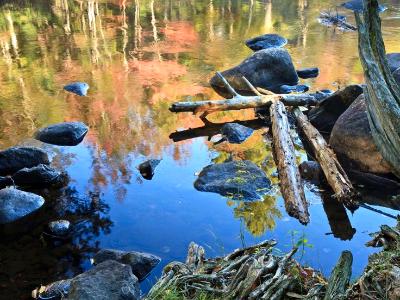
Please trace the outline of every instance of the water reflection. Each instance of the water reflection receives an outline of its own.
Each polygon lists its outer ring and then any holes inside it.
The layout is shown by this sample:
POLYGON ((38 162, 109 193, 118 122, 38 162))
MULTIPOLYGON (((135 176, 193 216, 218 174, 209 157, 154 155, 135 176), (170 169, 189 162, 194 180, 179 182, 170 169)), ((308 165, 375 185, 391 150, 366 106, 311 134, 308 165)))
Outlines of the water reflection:
MULTIPOLYGON (((356 251, 355 274, 361 270, 369 252, 362 247, 368 237, 366 233, 376 231, 379 224, 388 221, 361 211, 352 216, 337 215, 342 211, 327 202, 322 207, 319 196, 309 192, 307 198, 315 200, 311 208, 312 222, 306 229, 286 217, 278 191, 261 201, 253 203, 232 203, 215 195, 197 193, 193 188, 194 174, 213 161, 217 163, 230 159, 249 159, 261 167, 276 185, 275 168, 263 125, 253 121, 253 111, 220 113, 212 116, 212 122, 221 123, 237 119, 259 130, 243 145, 215 144, 206 139, 218 133, 220 125, 205 126, 200 120, 187 114, 173 115, 167 109, 172 101, 215 98, 216 94, 208 87, 208 80, 216 70, 223 70, 240 62, 251 53, 242 40, 264 33, 277 33, 289 39, 288 48, 297 67, 321 67, 320 77, 305 81, 314 89, 336 88, 345 84, 362 82, 362 71, 357 56, 357 37, 355 33, 342 33, 320 26, 317 21, 320 10, 335 7, 338 1, 300 0, 259 0, 193 1, 114 0, 88 1, 66 0, 38 1, 19 0, 0 2, 0 149, 24 142, 39 128, 49 124, 75 120, 83 121, 90 126, 90 132, 83 144, 75 148, 51 148, 56 152, 54 165, 69 172, 71 183, 60 191, 42 191, 49 203, 40 222, 27 235, 0 244, 0 285, 9 295, 26 296, 32 287, 66 276, 70 276, 88 267, 88 259, 99 246, 148 251, 163 257, 163 263, 184 258, 187 244, 192 240, 215 246, 217 238, 227 250, 239 247, 238 233, 250 244, 260 238, 278 237, 285 249, 289 230, 307 231, 308 239, 317 246, 307 257, 312 265, 329 272, 334 262, 328 252, 338 253, 345 247, 356 251), (56 246, 40 237, 49 217, 70 219, 77 226, 71 242, 56 246), (145 157, 164 158, 151 182, 142 182, 136 167, 145 157), (84 81, 90 84, 89 97, 79 97, 62 91, 62 87, 70 81, 84 81), (323 232, 331 232, 347 242, 339 243, 332 235, 323 237, 323 232), (246 228, 241 232, 241 219, 246 228), (365 218, 373 220, 365 225, 365 218), (213 235, 208 234, 211 227, 213 235)), ((399 1, 384 1, 390 8, 383 16, 387 52, 399 51, 399 1)), ((352 22, 351 12, 344 11, 347 15, 352 22)))

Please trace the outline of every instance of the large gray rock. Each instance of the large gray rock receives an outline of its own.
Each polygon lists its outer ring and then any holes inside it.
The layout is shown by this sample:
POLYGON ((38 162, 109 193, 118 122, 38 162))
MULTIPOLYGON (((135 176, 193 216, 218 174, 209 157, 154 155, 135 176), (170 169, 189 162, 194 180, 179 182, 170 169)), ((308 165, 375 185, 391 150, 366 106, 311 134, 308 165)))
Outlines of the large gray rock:
POLYGON ((13 174, 19 170, 24 168, 28 168, 36 166, 40 164, 49 164, 50 162, 48 156, 46 152, 38 148, 34 147, 13 147, 0 152, 0 175, 9 175, 13 174))
POLYGON ((145 279, 152 270, 162 259, 152 254, 138 252, 134 251, 123 251, 111 249, 101 249, 94 257, 94 263, 98 264, 108 260, 114 260, 119 262, 130 266, 134 275, 141 281, 145 279))
POLYGON ((36 133, 35 138, 43 142, 50 144, 64 146, 74 146, 79 144, 83 140, 87 133, 89 129, 84 123, 80 122, 65 122, 52 125, 45 128, 41 129, 36 133))
POLYGON ((364 95, 360 95, 351 105, 338 119, 332 131, 330 139, 330 145, 336 153, 339 159, 346 167, 365 172, 385 174, 392 172, 389 164, 385 161, 375 145, 368 121, 367 110, 364 95))
POLYGON ((138 280, 132 272, 131 267, 113 260, 108 260, 97 265, 92 269, 75 277, 71 280, 67 298, 69 300, 133 300, 140 299, 140 292, 138 280))
POLYGON ((228 123, 223 125, 221 129, 221 133, 224 137, 229 143, 238 144, 242 143, 246 140, 253 134, 254 130, 252 129, 237 123, 228 123))
POLYGON ((194 184, 195 188, 200 191, 218 193, 224 196, 229 196, 236 200, 258 200, 269 191, 271 187, 271 183, 263 171, 250 161, 233 161, 224 163, 209 165, 202 170, 194 184))
MULTIPOLYGON (((253 54, 237 66, 223 72, 222 74, 237 92, 244 95, 253 94, 252 92, 242 78, 244 75, 255 87, 260 87, 279 93, 281 85, 287 85, 292 86, 297 84, 299 79, 290 56, 286 49, 280 48, 271 48, 258 51, 253 54)), ((231 98, 232 96, 224 86, 221 80, 218 76, 213 76, 210 81, 210 83, 217 93, 226 98, 231 98)))
POLYGON ((16 185, 21 186, 40 187, 47 186, 58 183, 62 181, 62 173, 58 171, 47 165, 39 164, 41 165, 36 166, 32 168, 24 168, 15 173, 12 177, 16 185))
POLYGON ((6 188, 1 190, 0 191, 0 224, 4 224, 12 222, 30 214, 40 208, 44 203, 44 199, 40 196, 35 194, 22 191, 12 188, 6 188))
POLYGON ((390 53, 386 55, 388 62, 391 73, 392 71, 393 73, 396 69, 400 68, 400 53, 390 53))

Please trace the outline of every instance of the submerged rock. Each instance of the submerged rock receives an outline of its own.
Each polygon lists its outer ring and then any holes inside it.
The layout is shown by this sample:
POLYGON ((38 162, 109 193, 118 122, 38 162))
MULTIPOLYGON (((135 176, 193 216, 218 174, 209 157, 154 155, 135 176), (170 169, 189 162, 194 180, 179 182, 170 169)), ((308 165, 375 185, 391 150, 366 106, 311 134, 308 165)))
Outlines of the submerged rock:
POLYGON ((157 266, 161 260, 159 257, 151 254, 138 252, 134 251, 123 251, 111 249, 101 249, 94 257, 94 263, 98 264, 108 260, 114 260, 119 262, 130 266, 134 275, 141 281, 145 279, 155 266, 157 266))
POLYGON ((271 188, 271 182, 260 168, 250 161, 232 161, 224 163, 209 165, 202 170, 194 184, 195 188, 200 191, 217 193, 222 195, 231 197, 236 200, 260 200, 271 188))
MULTIPOLYGON (((352 0, 342 4, 341 6, 353 11, 358 12, 362 12, 364 9, 364 4, 363 0, 352 0)), ((378 10, 381 12, 385 11, 387 8, 386 6, 379 4, 378 10)))
POLYGON ((87 83, 81 82, 74 82, 64 86, 64 90, 71 92, 80 96, 86 96, 89 88, 89 86, 87 83))
POLYGON ((58 171, 47 165, 41 164, 32 168, 24 168, 15 173, 12 177, 15 184, 19 186, 40 187, 48 186, 54 184, 56 184, 62 181, 62 173, 58 171))
POLYGON ((12 188, 5 188, 0 191, 0 224, 4 224, 12 222, 30 214, 40 208, 44 203, 44 199, 40 196, 35 194, 22 191, 12 188))
POLYGON ((282 85, 280 88, 280 93, 284 94, 295 93, 304 93, 308 91, 309 90, 309 86, 305 85, 298 85, 292 86, 286 85, 282 85))
POLYGON ((386 56, 390 70, 392 73, 396 70, 400 68, 400 53, 390 53, 386 55, 386 56))
POLYGON ((299 166, 299 170, 302 178, 316 184, 320 183, 324 178, 324 175, 321 167, 319 163, 315 161, 303 161, 299 166))
POLYGON ((391 172, 391 169, 389 165, 383 158, 375 144, 373 139, 368 120, 366 103, 365 102, 364 95, 360 95, 351 105, 338 119, 332 131, 330 139, 330 144, 333 149, 344 166, 364 172, 385 174, 391 172))
POLYGON ((62 146, 74 146, 79 144, 83 140, 87 133, 89 128, 85 124, 81 122, 64 122, 49 126, 45 128, 41 129, 36 133, 35 138, 45 143, 62 146))
POLYGON ((337 91, 333 94, 321 101, 315 108, 311 109, 308 115, 310 122, 319 130, 324 133, 330 133, 336 121, 339 117, 353 102, 359 95, 363 93, 363 87, 360 85, 351 85, 337 91))
MULTIPOLYGON (((253 54, 237 66, 223 72, 222 74, 237 92, 244 95, 251 95, 253 93, 246 83, 243 81, 242 77, 245 76, 254 86, 264 88, 274 92, 279 93, 281 85, 297 85, 298 81, 298 77, 291 58, 287 50, 280 48, 271 48, 258 51, 253 54)), ((217 93, 226 98, 231 98, 232 96, 224 86, 220 78, 216 75, 211 78, 210 83, 211 85, 217 93)))
POLYGON ((151 159, 139 164, 138 168, 139 170, 139 171, 144 179, 150 180, 153 178, 155 170, 158 165, 161 161, 162 160, 156 159, 151 159))
POLYGON ((109 260, 95 266, 94 268, 75 277, 70 282, 70 286, 67 298, 69 300, 122 300, 140 300, 140 292, 138 280, 132 272, 131 267, 113 260, 109 260))
POLYGON ((30 168, 36 166, 40 164, 46 164, 46 165, 50 163, 48 156, 46 152, 38 148, 34 147, 13 147, 0 152, 0 175, 9 175, 13 174, 21 169, 26 168, 30 168))
POLYGON ((245 126, 241 125, 237 123, 228 123, 223 125, 221 129, 221 133, 224 137, 229 143, 238 144, 242 143, 246 140, 253 134, 254 130, 245 126))
POLYGON ((50 233, 57 236, 64 236, 68 234, 70 230, 71 224, 68 220, 57 220, 49 223, 48 225, 50 233))
POLYGON ((319 74, 319 69, 316 67, 312 68, 308 68, 302 69, 296 71, 298 76, 299 77, 303 79, 314 78, 318 76, 319 74))
POLYGON ((285 46, 287 43, 287 39, 277 34, 266 34, 250 39, 248 39, 245 43, 250 49, 254 51, 258 51, 264 49, 273 48, 277 48, 285 46))

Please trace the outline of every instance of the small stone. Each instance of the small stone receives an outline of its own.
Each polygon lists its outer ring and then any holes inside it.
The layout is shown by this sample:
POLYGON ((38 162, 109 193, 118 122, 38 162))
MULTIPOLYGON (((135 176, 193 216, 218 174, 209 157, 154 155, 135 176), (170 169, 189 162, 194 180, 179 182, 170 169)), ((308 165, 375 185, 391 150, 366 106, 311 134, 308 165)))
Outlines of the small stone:
POLYGON ((0 224, 4 224, 9 223, 15 221, 32 213, 40 208, 46 202, 41 196, 31 193, 18 190, 14 188, 5 188, 0 191, 0 224))
POLYGON ((310 88, 306 85, 299 85, 291 86, 287 85, 283 85, 280 87, 280 91, 282 94, 297 93, 303 93, 308 91, 309 89, 310 88))
POLYGON ((315 67, 314 68, 310 68, 302 69, 296 71, 298 76, 303 79, 314 78, 318 76, 319 74, 319 69, 315 67))
POLYGON ((101 249, 94 257, 94 263, 98 264, 108 260, 114 260, 119 262, 125 264, 129 265, 132 269, 133 274, 140 280, 138 281, 143 281, 153 269, 154 267, 158 265, 161 260, 159 257, 151 254, 133 251, 123 251, 111 249, 101 249))
POLYGON ((277 34, 266 34, 247 40, 245 43, 250 49, 254 51, 258 51, 263 49, 274 48, 279 48, 285 46, 287 43, 287 39, 277 34))
POLYGON ((89 129, 84 123, 80 122, 63 122, 46 127, 41 129, 36 133, 35 138, 45 143, 62 146, 74 146, 79 144, 83 140, 87 133, 89 129))
POLYGON ((64 86, 64 90, 71 92, 80 96, 86 96, 89 88, 89 86, 87 83, 81 82, 74 82, 64 86))
POLYGON ((13 147, 0 152, 0 175, 10 175, 24 168, 30 168, 36 166, 40 164, 44 164, 48 165, 50 162, 47 153, 41 149, 34 147, 13 147))
POLYGON ((153 178, 155 170, 158 165, 161 161, 162 160, 156 159, 151 159, 139 164, 138 168, 139 170, 139 171, 144 179, 150 180, 153 178))
POLYGON ((68 234, 70 230, 71 223, 67 220, 56 220, 58 221, 53 221, 48 224, 49 229, 51 234, 58 236, 64 236, 68 234))
POLYGON ((245 126, 241 125, 237 123, 228 123, 223 125, 221 129, 221 133, 224 137, 229 143, 238 144, 242 143, 246 140, 253 134, 254 130, 245 126))

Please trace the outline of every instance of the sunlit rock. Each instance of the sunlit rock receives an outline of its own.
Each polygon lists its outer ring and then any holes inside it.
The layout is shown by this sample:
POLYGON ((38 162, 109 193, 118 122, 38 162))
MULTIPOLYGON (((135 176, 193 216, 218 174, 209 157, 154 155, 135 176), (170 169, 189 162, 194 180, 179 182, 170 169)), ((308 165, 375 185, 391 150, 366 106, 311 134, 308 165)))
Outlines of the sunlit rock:
POLYGON ((40 208, 45 203, 44 199, 40 196, 35 194, 22 191, 12 188, 5 188, 0 191, 0 224, 4 224, 12 222, 17 220, 30 214, 40 208))
POLYGON ((221 133, 226 140, 230 143, 236 144, 240 144, 246 140, 253 134, 254 130, 245 126, 235 123, 228 123, 223 125, 221 129, 221 133))
POLYGON ((89 88, 89 86, 87 83, 81 82, 74 82, 64 86, 64 90, 75 94, 81 96, 86 96, 89 88))
MULTIPOLYGON (((279 93, 281 85, 297 85, 298 81, 298 77, 291 58, 287 50, 280 48, 271 48, 258 51, 253 54, 237 66, 223 72, 221 73, 239 94, 247 95, 254 94, 243 80, 243 76, 247 78, 254 86, 264 88, 279 93)), ((232 96, 223 84, 220 78, 215 75, 210 80, 211 85, 217 93, 226 98, 231 98, 232 96)))
POLYGON ((246 40, 245 44, 252 50, 254 51, 258 51, 264 49, 273 48, 277 48, 282 47, 286 45, 288 41, 283 37, 277 34, 263 34, 265 35, 257 36, 257 37, 246 40))
POLYGON ((0 175, 9 175, 13 174, 19 170, 25 168, 30 168, 36 166, 40 164, 46 164, 46 165, 50 163, 47 153, 41 149, 34 147, 13 147, 0 152, 0 175))
POLYGON ((330 144, 345 168, 349 168, 365 172, 376 173, 390 173, 391 169, 388 163, 383 158, 374 142, 368 120, 366 103, 365 102, 364 95, 360 95, 351 105, 338 119, 333 128, 330 139, 330 144))
POLYGON ((132 269, 133 274, 141 281, 144 280, 153 269, 161 260, 159 257, 151 254, 133 251, 123 251, 111 249, 101 249, 94 257, 94 263, 99 264, 105 261, 110 260, 114 260, 124 264, 129 265, 132 269))
POLYGON ((84 123, 80 122, 63 122, 46 127, 41 129, 36 133, 35 138, 45 143, 56 145, 65 146, 74 146, 79 144, 83 140, 87 133, 89 129, 84 123))
POLYGON ((258 200, 269 191, 271 187, 271 183, 263 171, 256 165, 250 161, 232 161, 230 162, 210 165, 205 167, 200 173, 194 184, 195 188, 200 191, 217 193, 231 198, 237 200, 258 200))

